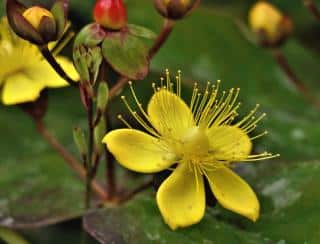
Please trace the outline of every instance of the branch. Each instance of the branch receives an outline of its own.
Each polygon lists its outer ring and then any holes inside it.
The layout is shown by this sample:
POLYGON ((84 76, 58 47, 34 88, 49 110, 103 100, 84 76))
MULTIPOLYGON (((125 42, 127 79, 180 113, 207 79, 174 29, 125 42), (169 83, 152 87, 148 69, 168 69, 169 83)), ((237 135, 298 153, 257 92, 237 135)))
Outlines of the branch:
MULTIPOLYGON (((87 173, 83 166, 67 151, 47 129, 42 121, 36 121, 36 126, 38 131, 42 136, 52 147, 52 148, 56 150, 57 152, 77 174, 82 180, 86 180, 87 173)), ((93 190, 96 194, 102 200, 104 200, 108 198, 107 194, 103 189, 96 181, 92 181, 91 185, 93 190)))
POLYGON ((110 89, 109 96, 109 100, 110 100, 119 94, 119 93, 127 83, 129 79, 125 77, 120 77, 116 84, 110 89))
MULTIPOLYGON (((111 199, 117 192, 117 183, 116 179, 115 166, 114 159, 112 155, 107 149, 107 147, 104 148, 105 152, 106 171, 107 191, 111 199)), ((110 127, 111 121, 110 123, 109 113, 106 112, 104 115, 105 115, 105 126, 107 131, 105 132, 109 132, 110 131, 110 127)))
POLYGON ((282 70, 287 76, 289 80, 296 88, 305 98, 307 100, 313 104, 316 109, 320 110, 320 104, 318 100, 312 95, 309 89, 305 85, 297 76, 291 68, 288 62, 288 61, 281 51, 282 50, 277 49, 273 50, 272 54, 279 66, 282 70))
POLYGON ((168 19, 164 19, 164 22, 163 27, 155 42, 153 46, 149 51, 149 52, 148 56, 151 60, 154 56, 160 49, 167 40, 171 33, 175 24, 176 23, 168 19))
POLYGON ((320 13, 315 3, 311 0, 304 0, 304 4, 308 9, 309 11, 316 19, 320 21, 320 13))
POLYGON ((119 199, 119 202, 120 204, 125 202, 131 199, 139 193, 146 190, 153 185, 153 180, 154 179, 150 180, 144 183, 135 189, 130 192, 129 192, 123 196, 123 197, 119 199))
POLYGON ((39 47, 39 49, 43 56, 57 73, 60 77, 67 81, 69 84, 74 86, 78 83, 71 78, 66 73, 60 65, 53 56, 49 50, 47 46, 44 47, 39 47))

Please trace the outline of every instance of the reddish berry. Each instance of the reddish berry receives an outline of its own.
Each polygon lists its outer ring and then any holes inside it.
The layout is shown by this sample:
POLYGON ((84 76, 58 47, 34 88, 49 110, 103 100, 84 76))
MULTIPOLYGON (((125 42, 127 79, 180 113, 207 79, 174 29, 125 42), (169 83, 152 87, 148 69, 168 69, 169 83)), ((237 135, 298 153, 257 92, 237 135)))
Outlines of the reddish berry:
POLYGON ((118 30, 125 26, 127 23, 127 14, 126 7, 123 2, 122 0, 97 0, 94 9, 94 16, 95 22, 106 28, 114 30, 118 30))

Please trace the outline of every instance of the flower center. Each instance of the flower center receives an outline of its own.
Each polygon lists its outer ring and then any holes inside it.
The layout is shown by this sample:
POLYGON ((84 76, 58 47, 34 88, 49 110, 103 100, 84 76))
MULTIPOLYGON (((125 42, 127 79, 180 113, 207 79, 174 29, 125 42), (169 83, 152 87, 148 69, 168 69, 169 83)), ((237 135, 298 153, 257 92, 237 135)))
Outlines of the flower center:
POLYGON ((183 137, 180 144, 178 149, 179 153, 184 160, 192 161, 196 161, 200 160, 208 155, 208 153, 210 146, 209 140, 203 128, 196 126, 191 128, 190 128, 183 137))

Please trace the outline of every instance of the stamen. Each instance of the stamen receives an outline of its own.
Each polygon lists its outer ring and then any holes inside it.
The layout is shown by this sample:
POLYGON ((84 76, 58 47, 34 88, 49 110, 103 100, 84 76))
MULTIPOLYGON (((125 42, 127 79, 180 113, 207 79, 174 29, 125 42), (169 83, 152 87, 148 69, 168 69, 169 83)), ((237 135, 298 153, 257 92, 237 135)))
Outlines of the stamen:
POLYGON ((132 115, 141 126, 147 131, 151 134, 155 136, 155 137, 159 137, 159 135, 153 128, 146 124, 144 120, 137 114, 137 112, 132 109, 127 101, 125 96, 121 96, 121 98, 127 108, 132 115))
POLYGON ((181 97, 181 79, 182 81, 181 76, 181 70, 178 70, 178 76, 176 78, 176 83, 177 89, 176 87, 177 92, 177 96, 181 97))
POLYGON ((246 159, 241 161, 244 162, 260 161, 263 160, 270 159, 278 157, 280 157, 280 154, 276 154, 274 155, 270 153, 263 153, 259 155, 249 155, 251 156, 246 159))
POLYGON ((255 114, 260 106, 260 104, 256 104, 255 108, 254 109, 250 111, 251 112, 240 121, 234 126, 240 127, 255 114))
POLYGON ((195 102, 197 95, 198 92, 197 83, 194 83, 194 86, 192 95, 191 99, 190 106, 191 111, 193 111, 195 103, 195 102))
POLYGON ((121 114, 120 114, 116 117, 129 128, 132 129, 133 127, 123 118, 121 114))
POLYGON ((149 117, 145 111, 142 106, 142 103, 141 103, 136 95, 135 91, 132 84, 132 81, 129 81, 128 83, 130 87, 131 92, 136 103, 139 108, 139 109, 145 118, 149 121, 150 121, 149 117))
POLYGON ((166 69, 166 85, 168 89, 168 91, 172 91, 170 89, 171 80, 170 73, 168 69, 166 69))
POLYGON ((265 131, 255 136, 250 138, 252 140, 254 140, 264 136, 268 134, 268 131, 265 131))
POLYGON ((162 76, 160 79, 160 86, 163 87, 164 87, 164 78, 162 76))
POLYGON ((251 129, 252 127, 256 127, 256 126, 266 115, 266 113, 263 113, 262 115, 257 118, 257 119, 253 121, 247 126, 242 127, 242 129, 246 131, 251 129))

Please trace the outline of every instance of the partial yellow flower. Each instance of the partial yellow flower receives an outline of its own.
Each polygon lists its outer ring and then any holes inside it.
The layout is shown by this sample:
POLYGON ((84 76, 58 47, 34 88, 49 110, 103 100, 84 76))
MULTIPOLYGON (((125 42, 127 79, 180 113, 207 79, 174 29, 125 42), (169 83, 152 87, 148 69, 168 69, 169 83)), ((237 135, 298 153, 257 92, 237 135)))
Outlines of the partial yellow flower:
POLYGON ((270 153, 252 154, 252 140, 265 135, 266 132, 250 137, 251 133, 265 114, 255 117, 258 105, 246 116, 234 123, 240 104, 236 102, 240 89, 231 89, 227 92, 219 93, 219 81, 214 85, 208 83, 204 93, 200 95, 198 85, 195 84, 189 107, 181 98, 181 77, 180 72, 176 79, 176 85, 171 82, 169 73, 167 70, 167 80, 162 79, 160 87, 153 84, 154 93, 145 112, 130 82, 130 87, 140 113, 136 112, 123 96, 122 99, 133 116, 148 133, 133 129, 120 115, 119 118, 130 128, 114 130, 108 133, 103 140, 110 151, 121 165, 131 170, 144 173, 153 173, 168 169, 173 169, 172 174, 161 184, 156 197, 158 206, 165 221, 173 230, 198 223, 205 214, 205 198, 204 177, 208 180, 212 191, 219 203, 225 208, 242 215, 254 221, 258 218, 260 209, 259 202, 255 194, 248 184, 231 170, 232 162, 247 162, 276 157, 270 153))
MULTIPOLYGON (((37 47, 22 39, 15 35, 9 26, 6 17, 0 20, 0 78, 1 100, 6 105, 11 105, 35 101, 40 96, 40 92, 45 88, 57 88, 66 86, 69 84, 60 77, 50 65, 42 57, 40 52, 37 47)), ((78 75, 71 62, 67 58, 60 56, 56 57, 58 62, 63 68, 73 79, 77 80, 79 79, 78 75)))

